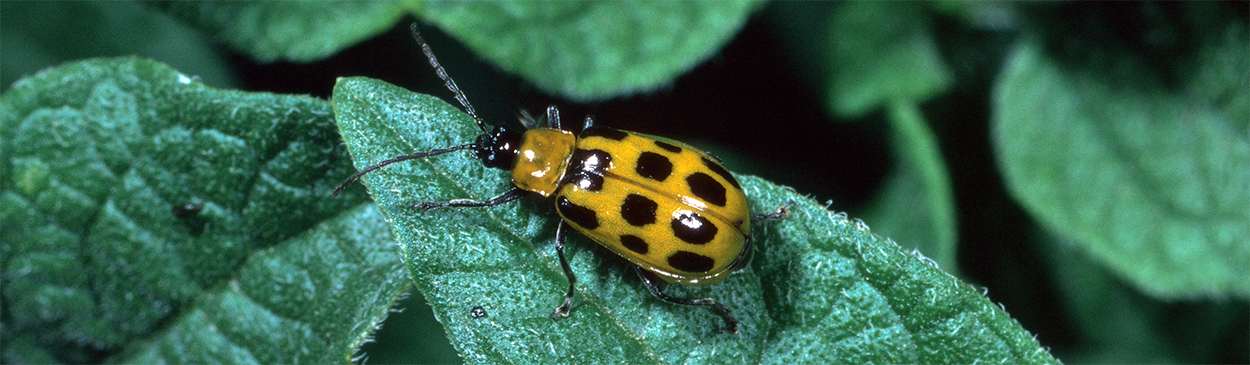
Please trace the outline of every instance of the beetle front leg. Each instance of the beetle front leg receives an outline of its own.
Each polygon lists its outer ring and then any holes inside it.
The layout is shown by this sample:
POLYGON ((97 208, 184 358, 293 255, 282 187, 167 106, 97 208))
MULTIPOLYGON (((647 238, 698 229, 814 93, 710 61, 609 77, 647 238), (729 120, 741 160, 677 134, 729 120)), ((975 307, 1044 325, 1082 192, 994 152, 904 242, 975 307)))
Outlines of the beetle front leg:
POLYGON ((487 201, 479 201, 468 199, 455 199, 445 202, 423 202, 415 204, 411 207, 414 210, 427 211, 432 209, 454 207, 481 207, 496 206, 512 202, 524 196, 527 191, 518 188, 514 188, 506 192, 492 198, 487 201))
POLYGON ((563 301, 561 305, 556 308, 552 315, 552 320, 559 320, 560 318, 567 317, 571 307, 571 301, 574 295, 575 284, 576 280, 571 268, 566 259, 564 252, 567 233, 571 228, 566 222, 561 221, 557 229, 556 240, 556 247, 558 258, 564 273, 568 281, 568 288, 563 301))

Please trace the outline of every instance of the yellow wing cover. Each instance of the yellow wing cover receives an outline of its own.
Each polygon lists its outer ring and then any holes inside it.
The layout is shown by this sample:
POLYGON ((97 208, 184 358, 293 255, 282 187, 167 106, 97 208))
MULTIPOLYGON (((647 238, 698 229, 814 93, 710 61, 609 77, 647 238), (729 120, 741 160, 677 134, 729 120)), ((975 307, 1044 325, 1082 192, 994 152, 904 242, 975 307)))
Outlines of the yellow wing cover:
POLYGON ((727 170, 711 155, 682 143, 665 138, 601 127, 594 127, 581 132, 564 183, 557 192, 556 204, 561 216, 579 231, 630 261, 668 281, 686 285, 707 285, 719 282, 749 256, 750 215, 744 192, 727 170))

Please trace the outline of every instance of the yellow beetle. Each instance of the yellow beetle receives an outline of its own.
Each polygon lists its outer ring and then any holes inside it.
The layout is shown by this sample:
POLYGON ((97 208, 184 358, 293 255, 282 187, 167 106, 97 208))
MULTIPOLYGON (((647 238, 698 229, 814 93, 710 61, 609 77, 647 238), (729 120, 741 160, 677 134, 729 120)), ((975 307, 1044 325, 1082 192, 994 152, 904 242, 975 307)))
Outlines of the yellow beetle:
MULTIPOLYGON (((657 281, 687 285, 713 285, 747 264, 751 256, 750 219, 783 218, 787 213, 784 206, 771 215, 751 215, 741 186, 715 156, 670 139, 593 125, 593 118, 587 115, 579 134, 561 129, 559 113, 555 106, 548 107, 543 126, 520 132, 501 126, 489 131, 465 96, 446 73, 413 25, 413 34, 432 67, 483 132, 474 143, 399 156, 371 165, 350 177, 333 192, 335 196, 362 175, 393 163, 470 149, 485 166, 509 170, 515 188, 485 201, 462 199, 414 204, 412 208, 424 211, 437 208, 494 206, 508 203, 530 194, 553 198, 562 220, 556 231, 557 255, 569 285, 565 298, 552 315, 553 320, 568 316, 576 279, 564 255, 565 241, 570 226, 636 265, 636 270, 651 293, 660 299, 677 304, 715 307, 723 314, 726 324, 720 333, 737 333, 737 322, 731 310, 712 298, 678 298, 664 294, 657 281)), ((525 115, 524 122, 531 127, 540 123, 525 115)))

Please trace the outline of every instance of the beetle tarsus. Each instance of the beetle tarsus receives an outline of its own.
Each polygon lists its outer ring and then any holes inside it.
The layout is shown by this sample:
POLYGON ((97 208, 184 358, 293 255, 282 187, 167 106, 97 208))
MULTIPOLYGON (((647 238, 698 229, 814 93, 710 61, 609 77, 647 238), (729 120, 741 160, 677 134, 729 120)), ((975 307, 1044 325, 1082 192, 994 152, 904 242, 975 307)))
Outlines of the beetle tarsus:
POLYGON ((643 270, 639 267, 634 268, 643 281, 648 290, 656 297, 667 302, 684 305, 713 307, 720 311, 725 320, 726 326, 717 330, 718 333, 738 334, 738 322, 729 308, 718 302, 713 298, 683 298, 673 297, 664 293, 657 283, 659 280, 653 273, 643 270))
POLYGON ((768 220, 781 219, 786 218, 789 214, 789 208, 794 205, 794 201, 790 200, 785 204, 780 207, 772 213, 768 214, 752 214, 752 219, 757 220, 768 220))

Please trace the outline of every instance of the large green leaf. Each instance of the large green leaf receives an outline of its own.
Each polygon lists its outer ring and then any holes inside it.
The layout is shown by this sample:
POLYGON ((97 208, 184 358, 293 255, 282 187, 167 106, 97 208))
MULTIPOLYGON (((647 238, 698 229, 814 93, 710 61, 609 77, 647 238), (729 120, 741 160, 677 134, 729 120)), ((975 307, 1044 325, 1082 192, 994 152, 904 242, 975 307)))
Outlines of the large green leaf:
POLYGON ((1085 338, 1083 347, 1067 361, 1088 363, 1178 363, 1177 359, 1171 358, 1175 352, 1170 351, 1166 331, 1160 331, 1156 322, 1164 308, 1164 304, 1153 300, 1118 280, 1102 265, 1093 260, 1087 253, 1075 248, 1072 242, 1066 242, 1051 235, 1040 233, 1033 236, 1050 249, 1042 250, 1049 265, 1060 280, 1055 281, 1062 286, 1057 292, 1065 298, 1066 309, 1085 338))
POLYGON ((54 68, 22 81, 0 98, 0 291, 3 296, 0 355, 5 363, 100 362, 278 363, 348 361, 407 285, 393 241, 377 209, 366 203, 359 189, 337 200, 326 200, 329 191, 352 170, 334 128, 328 103, 305 97, 213 90, 159 63, 133 58, 87 60, 54 68))
POLYGON ((994 94, 994 143, 1011 193, 1038 219, 1092 252, 1093 256, 1146 292, 1162 297, 1227 296, 1250 297, 1250 166, 1250 136, 1247 132, 1247 82, 1250 63, 1250 42, 1243 22, 1233 22, 1219 37, 1198 46, 1200 56, 1188 70, 1181 70, 1185 78, 1203 81, 1180 89, 1164 87, 1139 65, 1126 60, 1112 74, 1095 68, 1058 62, 1035 41, 1026 41, 1011 55, 994 94))
POLYGON ((193 29, 169 17, 146 8, 138 2, 106 1, 13 1, 4 3, 3 20, 0 24, 0 44, 4 45, 0 57, 0 85, 7 87, 20 78, 34 74, 41 69, 73 60, 91 57, 120 56, 135 55, 159 60, 209 85, 226 88, 237 83, 223 56, 217 53, 211 43, 193 29))
POLYGON ((504 69, 520 76, 541 88, 574 100, 602 99, 658 89, 713 55, 734 36, 759 2, 736 0, 708 2, 560 2, 538 1, 498 2, 432 2, 422 9, 420 16, 462 41, 477 53, 504 69))
POLYGON ((164 10, 241 51, 261 61, 277 61, 312 62, 328 57, 346 48, 391 28, 410 9, 416 7, 416 1, 170 1, 157 4, 164 10))
POLYGON ((309 62, 322 59, 394 26, 401 17, 411 12, 454 36, 487 60, 549 92, 584 101, 609 98, 659 89, 706 60, 731 40, 761 2, 752 0, 693 2, 572 2, 526 1, 461 2, 445 1, 423 2, 411 1, 225 2, 208 1, 159 3, 162 9, 258 60, 309 62))
MULTIPOLYGON (((891 363, 1056 362, 1029 333, 976 289, 935 268, 930 261, 874 235, 862 222, 850 220, 800 195, 754 177, 739 176, 754 211, 767 212, 790 200, 796 203, 787 219, 757 223, 752 231, 757 255, 750 266, 714 287, 668 287, 668 293, 680 296, 714 296, 729 305, 742 323, 740 335, 716 334, 722 319, 709 310, 672 305, 653 298, 623 261, 579 235, 570 235, 569 260, 578 279, 571 316, 555 323, 549 318, 566 284, 554 252, 555 211, 547 200, 529 199, 498 207, 413 211, 410 207, 416 202, 457 198, 485 199, 509 188, 507 172, 486 169, 466 151, 392 165, 364 176, 370 192, 393 224, 412 277, 446 327, 449 339, 469 363, 891 363)), ((479 131, 470 117, 434 97, 412 93, 380 81, 364 78, 343 78, 335 86, 333 105, 345 140, 359 167, 398 155, 472 142, 479 131)))

